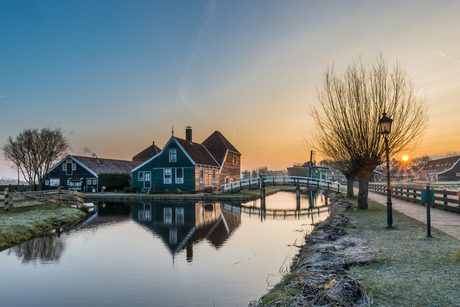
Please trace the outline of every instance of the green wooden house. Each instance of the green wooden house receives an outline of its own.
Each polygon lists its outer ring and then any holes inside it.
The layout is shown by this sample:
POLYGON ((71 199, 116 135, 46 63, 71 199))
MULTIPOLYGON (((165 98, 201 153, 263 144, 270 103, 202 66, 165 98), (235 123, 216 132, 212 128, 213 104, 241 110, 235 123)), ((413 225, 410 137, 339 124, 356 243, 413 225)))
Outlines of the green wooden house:
POLYGON ((146 190, 200 190, 206 185, 220 186, 223 182, 235 181, 240 179, 240 158, 241 154, 218 131, 214 132, 203 144, 197 143, 192 141, 192 132, 191 127, 187 127, 186 132, 186 139, 177 138, 173 135, 159 153, 132 170, 133 182, 133 187, 146 190), (209 148, 204 145, 207 143, 209 148))

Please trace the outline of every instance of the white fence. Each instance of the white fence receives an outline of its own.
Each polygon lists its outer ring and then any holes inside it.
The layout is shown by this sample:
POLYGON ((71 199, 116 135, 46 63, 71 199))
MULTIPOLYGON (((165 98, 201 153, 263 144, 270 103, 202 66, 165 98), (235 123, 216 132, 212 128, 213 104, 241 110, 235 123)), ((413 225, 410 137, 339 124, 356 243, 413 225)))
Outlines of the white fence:
POLYGON ((311 177, 287 176, 264 176, 262 182, 261 178, 255 178, 245 179, 238 181, 225 184, 221 186, 221 190, 225 192, 236 192, 247 189, 256 189, 269 186, 291 186, 312 187, 316 187, 324 189, 340 191, 340 185, 339 183, 327 180, 323 180, 311 177))

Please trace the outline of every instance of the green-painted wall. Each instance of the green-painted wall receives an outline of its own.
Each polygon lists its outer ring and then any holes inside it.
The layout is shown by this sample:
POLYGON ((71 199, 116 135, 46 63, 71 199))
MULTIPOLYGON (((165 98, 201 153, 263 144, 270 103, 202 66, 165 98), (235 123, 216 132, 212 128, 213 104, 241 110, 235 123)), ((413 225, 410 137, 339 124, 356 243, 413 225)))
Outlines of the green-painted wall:
POLYGON ((133 187, 140 189, 144 188, 144 181, 138 181, 138 175, 140 171, 144 172, 151 172, 151 189, 154 190, 171 190, 170 191, 179 189, 182 190, 195 190, 195 168, 193 164, 183 151, 179 147, 177 143, 172 138, 163 151, 154 159, 146 163, 133 172, 133 187), (172 168, 172 184, 164 184, 164 168, 172 168), (183 168, 184 176, 184 183, 180 184, 176 184, 176 168, 183 168), (169 162, 169 149, 176 149, 177 157, 177 162, 169 162))

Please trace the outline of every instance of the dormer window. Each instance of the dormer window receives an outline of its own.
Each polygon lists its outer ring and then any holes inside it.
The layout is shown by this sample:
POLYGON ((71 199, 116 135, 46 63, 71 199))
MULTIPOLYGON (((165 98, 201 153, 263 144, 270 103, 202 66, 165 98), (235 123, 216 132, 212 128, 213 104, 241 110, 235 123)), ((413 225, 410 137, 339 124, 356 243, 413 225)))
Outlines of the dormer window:
POLYGON ((177 162, 177 150, 175 149, 170 149, 169 152, 169 162, 177 162))

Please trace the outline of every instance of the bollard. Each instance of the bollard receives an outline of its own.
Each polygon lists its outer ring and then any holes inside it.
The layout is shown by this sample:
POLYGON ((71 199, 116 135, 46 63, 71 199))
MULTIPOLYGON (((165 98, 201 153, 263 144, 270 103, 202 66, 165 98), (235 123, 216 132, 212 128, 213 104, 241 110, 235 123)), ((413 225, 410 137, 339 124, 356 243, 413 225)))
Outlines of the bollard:
POLYGON ((424 202, 426 203, 427 211, 427 237, 431 237, 431 226, 430 207, 430 202, 433 201, 434 201, 434 195, 433 191, 430 191, 430 184, 428 181, 426 184, 426 191, 422 191, 422 195, 421 196, 422 202, 424 202))

